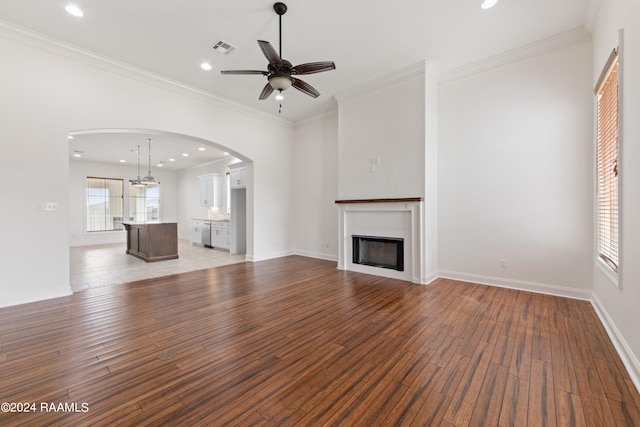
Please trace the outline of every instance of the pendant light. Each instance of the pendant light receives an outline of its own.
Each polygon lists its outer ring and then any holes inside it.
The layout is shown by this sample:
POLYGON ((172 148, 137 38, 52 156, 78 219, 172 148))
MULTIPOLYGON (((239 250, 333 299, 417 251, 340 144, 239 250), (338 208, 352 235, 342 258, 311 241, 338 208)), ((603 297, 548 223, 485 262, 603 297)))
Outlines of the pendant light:
POLYGON ((147 139, 148 144, 149 166, 148 175, 141 179, 147 185, 155 185, 159 184, 158 180, 154 177, 151 174, 151 143, 152 139, 147 139))
POLYGON ((137 149, 138 165, 138 172, 137 179, 131 181, 132 186, 141 187, 146 185, 144 181, 141 179, 140 170, 140 145, 136 145, 137 149))

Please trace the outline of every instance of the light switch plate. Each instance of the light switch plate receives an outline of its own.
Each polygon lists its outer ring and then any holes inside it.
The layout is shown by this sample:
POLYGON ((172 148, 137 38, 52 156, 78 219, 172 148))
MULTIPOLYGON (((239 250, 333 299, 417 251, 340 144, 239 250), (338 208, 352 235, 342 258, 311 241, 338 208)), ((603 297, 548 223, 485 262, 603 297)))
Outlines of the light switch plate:
POLYGON ((39 211, 57 211, 58 207, 57 202, 37 202, 36 206, 36 210, 39 211))

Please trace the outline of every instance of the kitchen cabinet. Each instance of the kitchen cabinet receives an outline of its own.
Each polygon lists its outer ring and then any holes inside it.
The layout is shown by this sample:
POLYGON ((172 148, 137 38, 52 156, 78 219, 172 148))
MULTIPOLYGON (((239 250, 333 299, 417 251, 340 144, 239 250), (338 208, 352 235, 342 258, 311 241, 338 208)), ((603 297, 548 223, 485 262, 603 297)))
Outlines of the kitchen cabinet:
POLYGON ((213 248, 229 250, 231 245, 231 225, 229 221, 211 221, 211 245, 213 248))
POLYGON ((198 177, 199 181, 200 195, 200 206, 222 206, 223 198, 223 188, 224 180, 222 175, 216 174, 206 174, 198 177))
POLYGON ((191 240, 193 245, 197 245, 202 246, 203 244, 202 235, 202 231, 204 227, 204 221, 200 220, 192 220, 191 223, 191 240))
POLYGON ((231 189, 246 188, 247 184, 247 171, 246 166, 242 166, 238 168, 234 168, 230 164, 230 185, 231 189))

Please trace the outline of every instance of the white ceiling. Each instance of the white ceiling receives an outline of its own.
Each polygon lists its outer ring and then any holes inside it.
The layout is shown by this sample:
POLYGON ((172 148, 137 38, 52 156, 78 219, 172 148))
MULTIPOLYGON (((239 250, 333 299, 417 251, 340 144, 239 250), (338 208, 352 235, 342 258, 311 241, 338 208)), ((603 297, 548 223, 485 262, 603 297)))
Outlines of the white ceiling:
POLYGON ((373 0, 287 0, 288 11, 282 18, 283 25, 282 56, 294 64, 330 60, 335 62, 336 70, 301 77, 322 94, 315 99, 293 89, 286 90, 281 115, 273 95, 262 102, 258 97, 267 79, 262 75, 221 75, 219 71, 227 69, 266 69, 267 62, 256 43, 258 39, 268 40, 278 50, 278 17, 273 10, 273 0, 103 0, 0 0, 0 20, 91 52, 165 77, 233 101, 294 122, 336 108, 333 95, 422 61, 432 61, 440 72, 446 72, 519 47, 581 27, 589 28, 600 0, 500 0, 494 8, 485 11, 480 8, 481 0, 397 0, 392 2, 373 0), (219 40, 224 40, 237 48, 228 55, 222 55, 210 47, 219 40), (64 8, 67 3, 77 4, 85 13, 81 19, 70 15, 64 8), (210 62, 214 69, 206 72, 199 67, 203 61, 210 62))

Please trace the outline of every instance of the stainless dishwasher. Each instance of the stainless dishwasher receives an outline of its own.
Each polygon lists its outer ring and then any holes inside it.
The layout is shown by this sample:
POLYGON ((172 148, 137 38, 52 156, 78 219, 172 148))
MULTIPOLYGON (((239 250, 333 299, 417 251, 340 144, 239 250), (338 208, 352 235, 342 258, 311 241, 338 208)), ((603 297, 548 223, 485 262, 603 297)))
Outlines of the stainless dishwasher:
POLYGON ((206 247, 211 247, 211 221, 208 221, 204 220, 202 226, 202 244, 206 247))

